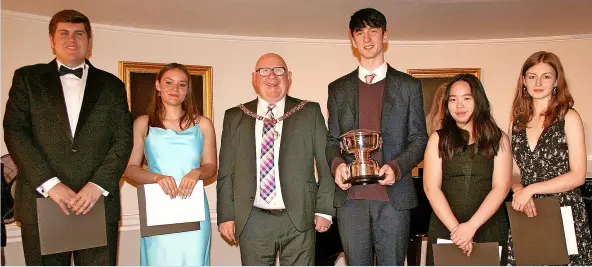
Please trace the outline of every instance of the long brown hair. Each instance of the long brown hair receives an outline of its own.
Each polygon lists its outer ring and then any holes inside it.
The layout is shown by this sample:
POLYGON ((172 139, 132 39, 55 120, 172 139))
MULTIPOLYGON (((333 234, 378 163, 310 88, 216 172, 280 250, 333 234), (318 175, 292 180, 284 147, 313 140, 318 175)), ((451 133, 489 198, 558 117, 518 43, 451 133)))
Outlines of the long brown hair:
POLYGON ((540 114, 545 117, 543 127, 548 128, 554 121, 563 119, 568 110, 573 107, 574 101, 569 91, 565 76, 564 70, 559 58, 553 53, 544 51, 540 51, 531 55, 523 64, 517 83, 515 96, 512 108, 512 115, 511 120, 513 123, 513 132, 518 132, 527 128, 527 124, 531 121, 534 115, 533 100, 527 91, 523 83, 527 71, 532 67, 540 63, 545 63, 554 68, 556 74, 557 84, 552 94, 547 109, 540 114))
MULTIPOLYGON (((200 114, 196 105, 193 100, 193 93, 190 73, 182 64, 176 63, 169 63, 162 68, 157 75, 156 79, 160 84, 163 75, 168 71, 174 69, 178 69, 185 73, 188 79, 188 87, 186 96, 182 104, 182 108, 184 112, 179 121, 179 127, 184 130, 192 126, 200 114)), ((155 86, 154 87, 154 92, 151 104, 148 111, 150 126, 155 127, 164 128, 162 121, 166 118, 166 110, 164 106, 160 95, 155 86)))
POLYGON ((439 142, 439 156, 448 159, 452 159, 454 153, 463 151, 467 148, 470 137, 469 132, 458 127, 456 121, 451 115, 448 106, 451 88, 453 84, 459 81, 464 81, 469 84, 474 101, 474 109, 471 117, 473 125, 472 132, 475 142, 471 152, 473 156, 479 153, 487 157, 492 157, 496 156, 500 145, 500 140, 502 136, 502 132, 491 115, 490 104, 486 96, 483 86, 477 77, 471 74, 459 74, 453 78, 453 80, 448 83, 442 103, 444 110, 444 118, 442 122, 442 129, 437 131, 440 137, 439 142))
POLYGON ((447 83, 442 83, 437 89, 429 112, 426 117, 426 122, 428 134, 430 134, 437 130, 441 128, 442 124, 442 121, 444 117, 444 105, 442 101, 444 97, 446 91, 447 83))

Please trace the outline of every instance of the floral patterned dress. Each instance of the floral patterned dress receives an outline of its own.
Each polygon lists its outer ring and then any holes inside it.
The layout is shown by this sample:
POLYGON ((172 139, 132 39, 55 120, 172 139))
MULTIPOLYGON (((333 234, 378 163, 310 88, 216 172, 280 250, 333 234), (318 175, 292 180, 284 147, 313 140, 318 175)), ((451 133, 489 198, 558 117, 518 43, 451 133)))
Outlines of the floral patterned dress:
MULTIPOLYGON (((530 150, 525 129, 513 134, 512 141, 513 156, 520 170, 522 178, 522 184, 525 186, 535 183, 542 182, 564 174, 570 171, 568 148, 565 132, 565 121, 563 119, 555 122, 542 132, 536 145, 534 150, 530 150)), ((592 243, 586 209, 582 199, 580 190, 576 188, 567 192, 551 194, 535 195, 534 198, 541 198, 551 196, 558 196, 561 206, 571 206, 575 227, 575 231, 579 254, 575 255, 569 255, 570 265, 588 266, 592 265, 592 243)), ((510 234, 509 243, 508 265, 515 265, 515 260, 512 245, 512 239, 510 234)))

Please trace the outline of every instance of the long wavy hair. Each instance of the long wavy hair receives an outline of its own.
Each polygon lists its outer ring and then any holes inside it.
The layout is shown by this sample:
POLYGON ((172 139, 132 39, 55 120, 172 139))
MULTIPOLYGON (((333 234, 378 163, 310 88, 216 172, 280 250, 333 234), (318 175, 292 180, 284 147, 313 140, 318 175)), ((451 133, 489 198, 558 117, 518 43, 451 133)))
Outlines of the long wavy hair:
POLYGON ((444 111, 443 112, 444 107, 442 102, 448 83, 442 83, 437 89, 429 112, 426 117, 426 122, 428 134, 430 134, 441 128, 443 119, 444 111))
POLYGON ((491 115, 490 104, 486 96, 483 86, 477 77, 471 74, 459 74, 452 79, 448 84, 443 98, 441 103, 444 109, 444 118, 442 124, 442 129, 437 131, 440 137, 439 142, 439 155, 441 158, 452 159, 455 153, 466 150, 469 142, 470 136, 469 132, 458 127, 456 121, 451 115, 448 105, 451 88, 456 82, 464 81, 469 84, 475 105, 471 115, 472 125, 472 134, 475 140, 474 145, 471 151, 472 155, 481 154, 487 157, 496 157, 499 148, 502 132, 491 115))
POLYGON ((540 51, 531 55, 524 63, 521 69, 520 75, 517 82, 515 97, 513 102, 511 120, 513 123, 513 132, 518 132, 527 128, 527 124, 531 121, 534 115, 533 99, 527 91, 523 83, 527 71, 532 67, 540 63, 545 63, 549 65, 555 70, 557 82, 554 93, 552 93, 548 106, 540 115, 546 117, 542 126, 546 129, 554 122, 563 119, 565 115, 574 104, 574 101, 569 91, 564 70, 559 58, 553 53, 544 51, 540 51))
MULTIPOLYGON (((167 71, 175 69, 181 70, 188 77, 188 87, 186 96, 182 104, 182 108, 184 112, 179 121, 179 127, 184 130, 192 126, 200 114, 198 109, 193 100, 193 93, 190 73, 182 64, 176 63, 169 63, 162 68, 157 75, 156 79, 160 84, 163 76, 167 71)), ((150 107, 149 107, 148 111, 150 126, 164 128, 162 121, 166 118, 166 110, 158 90, 154 87, 154 92, 150 107)))

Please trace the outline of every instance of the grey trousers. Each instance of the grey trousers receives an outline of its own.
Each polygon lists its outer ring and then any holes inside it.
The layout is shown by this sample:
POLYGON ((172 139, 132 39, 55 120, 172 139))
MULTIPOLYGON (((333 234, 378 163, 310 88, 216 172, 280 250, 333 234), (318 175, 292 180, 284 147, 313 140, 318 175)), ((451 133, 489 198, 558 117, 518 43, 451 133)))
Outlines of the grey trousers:
POLYGON ((246 266, 270 266, 275 265, 276 257, 279 252, 279 261, 280 265, 299 266, 314 265, 315 253, 315 231, 314 227, 302 232, 298 231, 293 224, 286 210, 276 211, 268 211, 253 207, 249 218, 239 238, 241 259, 242 264, 246 266))
POLYGON ((337 209, 337 217, 340 235, 348 265, 359 266, 370 266, 375 264, 382 266, 403 266, 409 242, 410 214, 410 210, 396 210, 390 202, 369 200, 353 200, 347 199, 343 206, 337 209))

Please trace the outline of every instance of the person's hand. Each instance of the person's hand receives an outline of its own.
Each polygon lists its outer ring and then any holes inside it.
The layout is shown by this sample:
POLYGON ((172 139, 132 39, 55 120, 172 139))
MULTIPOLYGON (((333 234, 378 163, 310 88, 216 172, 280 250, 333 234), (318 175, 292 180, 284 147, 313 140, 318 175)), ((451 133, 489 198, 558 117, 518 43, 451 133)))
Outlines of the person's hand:
POLYGON ((74 198, 70 200, 69 206, 71 207, 72 212, 74 212, 78 215, 82 214, 86 214, 93 208, 95 204, 99 199, 102 194, 102 190, 94 183, 87 183, 75 196, 74 198))
POLYGON ((453 243, 457 245, 461 249, 462 249, 464 253, 470 256, 470 252, 472 251, 472 244, 471 244, 477 228, 469 222, 465 222, 460 224, 454 228, 451 232, 451 239, 453 243))
POLYGON ((159 174, 157 174, 154 178, 154 182, 159 184, 162 188, 163 192, 172 198, 176 198, 178 191, 175 179, 171 176, 166 176, 159 174))
POLYGON ((49 196, 62 210, 66 215, 69 215, 69 204, 72 199, 76 196, 76 193, 64 184, 60 182, 53 187, 47 192, 49 196))
POLYGON ((524 212, 527 216, 531 218, 537 216, 537 213, 535 205, 533 199, 532 198, 527 202, 526 206, 525 204, 524 212))
POLYGON ((392 168, 387 164, 385 164, 379 171, 379 176, 383 176, 384 174, 384 179, 380 180, 378 180, 378 183, 382 185, 387 185, 389 186, 394 184, 395 182, 395 174, 392 168))
POLYGON ((192 193, 195 186, 199 180, 201 176, 201 171, 197 170, 199 169, 195 169, 183 177, 179 186, 178 191, 177 191, 179 196, 184 199, 190 196, 191 196, 192 193))
POLYGON ((473 247, 473 240, 469 240, 471 241, 467 243, 466 246, 460 248, 463 252, 465 254, 468 256, 471 256, 472 251, 473 247))
POLYGON ((536 208, 534 208, 534 202, 532 201, 533 193, 529 189, 528 185, 527 187, 518 190, 513 194, 512 207, 516 210, 522 212, 536 216, 536 208), (529 208, 528 213, 525 210, 527 203, 529 206, 529 208), (532 204, 528 204, 530 202, 532 202, 532 204))
POLYGON ((232 242, 236 242, 235 235, 235 222, 233 221, 226 221, 228 222, 224 222, 219 225, 219 231, 225 239, 232 242))
POLYGON ((321 233, 326 232, 330 227, 332 222, 325 218, 321 216, 316 215, 314 219, 315 226, 315 230, 321 233))
POLYGON ((335 182, 339 187, 342 190, 347 190, 351 187, 351 183, 345 183, 345 180, 349 178, 349 170, 346 164, 342 163, 337 166, 337 167, 335 171, 335 182))

